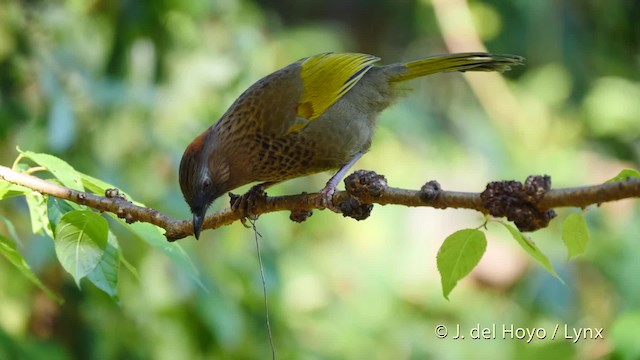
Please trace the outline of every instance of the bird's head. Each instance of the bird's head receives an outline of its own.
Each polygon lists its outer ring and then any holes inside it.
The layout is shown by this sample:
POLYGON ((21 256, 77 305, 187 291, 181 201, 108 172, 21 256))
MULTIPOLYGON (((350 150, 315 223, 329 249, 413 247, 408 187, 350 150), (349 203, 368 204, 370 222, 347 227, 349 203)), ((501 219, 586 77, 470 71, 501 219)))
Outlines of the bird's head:
POLYGON ((181 159, 179 171, 179 181, 182 193, 193 215, 194 236, 198 239, 204 221, 207 210, 214 200, 221 196, 226 192, 230 190, 229 185, 229 164, 223 156, 218 156, 215 145, 210 138, 210 128, 195 139, 186 149, 181 159))

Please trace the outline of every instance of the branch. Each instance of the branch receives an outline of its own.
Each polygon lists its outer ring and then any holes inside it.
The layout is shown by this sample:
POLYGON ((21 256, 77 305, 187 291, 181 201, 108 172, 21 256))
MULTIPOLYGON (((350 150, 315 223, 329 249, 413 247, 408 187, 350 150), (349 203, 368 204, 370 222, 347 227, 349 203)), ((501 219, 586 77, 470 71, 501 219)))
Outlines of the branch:
MULTIPOLYGON (((335 192, 333 203, 338 204, 344 215, 360 220, 368 217, 374 203, 382 205, 426 206, 440 209, 453 208, 470 209, 498 217, 506 216, 523 231, 532 231, 546 226, 555 215, 553 207, 580 207, 628 198, 640 197, 640 178, 631 178, 621 181, 577 188, 550 189, 550 178, 546 176, 530 176, 524 184, 516 181, 490 182, 482 193, 444 191, 436 181, 429 181, 419 191, 389 187, 385 178, 372 172, 360 170, 345 178, 346 191, 335 192)), ((175 219, 156 210, 134 205, 115 189, 108 189, 103 196, 67 188, 24 173, 17 172, 7 167, 0 166, 0 178, 14 184, 21 185, 38 192, 90 207, 102 212, 112 212, 129 223, 138 221, 151 223, 165 229, 165 235, 170 242, 193 234, 192 221, 175 219)), ((258 215, 285 210, 291 211, 291 220, 298 222, 303 221, 311 215, 311 211, 318 208, 321 193, 303 194, 273 197, 259 196, 252 201, 250 209, 235 206, 207 215, 202 229, 214 229, 244 219, 248 213, 258 215)), ((238 196, 233 196, 231 201, 237 200, 238 196)))

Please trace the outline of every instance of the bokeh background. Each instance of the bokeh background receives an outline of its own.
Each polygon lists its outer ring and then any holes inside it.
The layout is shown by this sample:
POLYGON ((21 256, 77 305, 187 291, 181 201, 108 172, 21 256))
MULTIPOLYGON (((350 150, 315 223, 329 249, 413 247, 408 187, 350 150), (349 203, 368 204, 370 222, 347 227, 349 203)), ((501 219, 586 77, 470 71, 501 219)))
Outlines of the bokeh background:
MULTIPOLYGON (((638 168, 640 149, 640 2, 633 0, 608 1, 390 0, 218 0, 214 1, 144 0, 1 0, 0 5, 0 164, 11 165, 20 149, 51 153, 64 159, 81 171, 114 184, 145 204, 182 219, 190 215, 177 186, 177 170, 182 151, 193 138, 217 119, 243 90, 259 78, 306 55, 328 51, 372 52, 388 63, 440 53, 485 50, 523 55, 528 64, 505 74, 440 74, 409 83, 413 91, 382 115, 372 150, 355 166, 385 174, 392 186, 415 188, 434 178, 447 190, 481 191, 488 180, 522 179, 531 174, 549 174, 557 187, 599 184, 626 168, 638 168)), ((444 300, 435 263, 437 249, 447 235, 459 229, 480 226, 484 218, 471 211, 376 206, 370 218, 360 223, 322 210, 300 225, 288 221, 288 212, 265 215, 257 221, 266 273, 271 321, 278 359, 448 359, 493 358, 636 359, 640 357, 640 284, 640 221, 637 200, 626 200, 584 210, 592 237, 587 254, 569 263, 560 236, 562 217, 581 209, 561 209, 549 228, 530 234, 565 281, 563 285, 525 255, 499 224, 487 224, 488 250, 477 269, 444 300), (547 340, 488 340, 437 339, 433 330, 440 324, 468 331, 474 327, 545 328, 547 340), (604 340, 550 340, 555 325, 572 328, 603 328, 604 340)), ((261 284, 252 231, 237 223, 181 242, 201 272, 202 288, 177 264, 147 244, 121 234, 118 238, 126 258, 137 268, 137 274, 120 269, 119 304, 85 280, 79 290, 57 262, 50 238, 31 232, 25 199, 1 201, 0 214, 15 225, 26 259, 45 284, 64 296, 66 303, 58 305, 30 283, 8 262, 0 258, 0 358, 47 359, 245 359, 270 358, 261 284)), ((320 190, 329 173, 290 181, 269 190, 271 195, 320 190)), ((218 200, 213 207, 222 208, 227 201, 218 200)))

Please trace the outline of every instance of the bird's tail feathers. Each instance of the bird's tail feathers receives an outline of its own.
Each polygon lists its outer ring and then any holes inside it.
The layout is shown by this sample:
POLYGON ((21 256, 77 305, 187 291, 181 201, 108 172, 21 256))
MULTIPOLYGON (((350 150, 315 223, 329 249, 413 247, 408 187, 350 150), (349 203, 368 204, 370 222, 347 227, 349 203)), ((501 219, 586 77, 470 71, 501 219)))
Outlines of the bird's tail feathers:
POLYGON ((401 64, 407 70, 391 75, 390 82, 400 82, 440 72, 447 72, 458 71, 462 72, 469 71, 496 71, 503 72, 511 69, 511 66, 522 65, 525 59, 521 56, 505 54, 475 53, 459 53, 455 54, 439 55, 401 64))

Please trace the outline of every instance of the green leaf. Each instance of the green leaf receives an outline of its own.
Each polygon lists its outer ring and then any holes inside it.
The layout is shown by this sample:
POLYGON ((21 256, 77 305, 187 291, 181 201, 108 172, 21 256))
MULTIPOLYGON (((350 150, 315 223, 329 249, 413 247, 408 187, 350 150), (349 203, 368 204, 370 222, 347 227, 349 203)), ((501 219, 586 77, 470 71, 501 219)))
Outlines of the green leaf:
POLYGON ((85 174, 81 173, 80 172, 80 176, 83 184, 87 190, 94 193, 103 195, 106 189, 115 188, 115 186, 101 180, 85 174))
POLYGON ((70 165, 66 162, 52 155, 43 153, 36 153, 28 151, 24 151, 19 150, 24 156, 32 160, 39 165, 45 167, 50 172, 65 186, 75 190, 84 191, 79 173, 70 165))
POLYGON ((19 185, 14 184, 4 180, 0 180, 0 200, 18 196, 24 195, 32 191, 32 190, 26 187, 19 185))
POLYGON ((108 242, 108 224, 106 220, 99 215, 91 211, 85 210, 73 210, 63 215, 56 228, 55 237, 55 249, 57 257, 64 269, 73 276, 78 286, 81 279, 95 269, 102 257, 108 242))
POLYGON ((120 252, 120 261, 123 266, 131 273, 136 280, 137 281, 139 281, 139 275, 136 269, 124 256, 123 252, 121 250, 120 252))
POLYGON ((447 300, 450 293, 456 285, 458 281, 468 275, 472 269, 476 266, 486 250, 487 241, 485 235, 482 231, 475 229, 463 229, 452 234, 445 239, 437 254, 437 265, 441 278, 442 288, 444 296, 447 300))
MULTIPOLYGON (((86 174, 79 173, 83 184, 87 190, 91 192, 99 195, 104 196, 106 189, 114 189, 118 187, 86 174)), ((131 197, 127 194, 119 190, 122 195, 126 196, 128 200, 135 204, 140 206, 144 206, 143 204, 133 201, 131 197)))
POLYGON ((615 182, 620 181, 624 181, 630 178, 638 178, 640 177, 640 173, 636 170, 632 169, 623 169, 619 174, 612 178, 606 181, 605 183, 615 182))
POLYGON ((63 299, 48 288, 41 282, 33 272, 22 256, 17 250, 14 241, 0 234, 0 253, 11 263, 29 280, 43 291, 52 299, 60 304, 64 303, 63 299))
POLYGON ((110 214, 116 219, 133 234, 140 239, 146 242, 150 245, 156 248, 168 256, 184 270, 186 270, 190 277, 197 282, 199 286, 205 290, 208 290, 201 281, 198 270, 192 260, 180 245, 174 242, 168 242, 166 238, 162 233, 162 229, 152 224, 139 222, 131 224, 127 224, 123 221, 114 215, 110 214))
POLYGON ((22 244, 20 240, 13 224, 10 220, 1 214, 0 215, 0 221, 2 221, 5 225, 7 231, 9 235, 14 241, 16 244, 20 245, 22 244))
POLYGON ((534 259, 544 267, 555 277, 564 284, 564 282, 559 276, 554 269, 547 257, 542 253, 534 242, 530 239, 521 233, 521 232, 511 225, 503 222, 500 222, 510 233, 520 246, 534 259))
POLYGON ((63 215, 71 211, 80 209, 79 205, 51 196, 49 196, 47 200, 47 215, 50 227, 54 233, 56 227, 63 215))
POLYGON ((572 213, 563 221, 562 238, 568 250, 568 260, 574 257, 585 253, 589 240, 589 235, 587 225, 584 217, 576 213, 572 213))
POLYGON ((33 233, 41 233, 41 229, 42 230, 53 239, 53 233, 49 224, 49 220, 47 214, 47 209, 46 198, 41 194, 37 192, 33 191, 25 195, 30 214, 33 233))
POLYGON ((87 275, 87 278, 97 287, 107 293, 115 302, 119 301, 117 291, 118 279, 121 254, 117 240, 114 234, 110 231, 108 231, 108 241, 103 255, 100 261, 94 270, 87 275))

